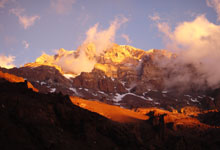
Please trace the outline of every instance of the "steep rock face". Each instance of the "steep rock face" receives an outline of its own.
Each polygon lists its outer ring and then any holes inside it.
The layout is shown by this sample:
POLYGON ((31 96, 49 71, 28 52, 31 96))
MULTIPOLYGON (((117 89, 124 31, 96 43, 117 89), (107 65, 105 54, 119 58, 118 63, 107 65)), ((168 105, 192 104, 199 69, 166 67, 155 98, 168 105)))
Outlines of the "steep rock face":
POLYGON ((94 69, 91 73, 81 73, 81 75, 76 77, 72 79, 73 83, 74 86, 79 88, 82 87, 95 90, 99 90, 108 93, 113 93, 117 92, 122 93, 128 92, 126 90, 120 82, 110 77, 107 77, 102 71, 94 69))
MULTIPOLYGON (((37 59, 36 62, 27 64, 23 67, 19 68, 9 69, 9 70, 1 68, 2 72, 8 72, 25 78, 33 84, 40 92, 47 93, 61 93, 73 96, 77 96, 88 99, 96 99, 108 103, 128 108, 151 107, 158 107, 170 110, 174 108, 179 110, 183 107, 188 106, 195 106, 204 109, 214 109, 220 106, 218 96, 211 94, 203 89, 206 89, 205 84, 202 90, 198 89, 201 88, 194 83, 201 77, 197 73, 193 65, 187 64, 181 64, 178 70, 174 70, 166 68, 166 65, 158 63, 158 60, 164 60, 164 62, 172 62, 177 56, 165 50, 159 50, 153 49, 146 51, 129 46, 115 44, 104 52, 99 55, 94 55, 95 48, 92 44, 87 48, 86 55, 91 59, 96 60, 96 64, 91 72, 82 72, 78 75, 65 72, 65 68, 60 67, 58 61, 62 58, 69 58, 76 59, 79 55, 79 51, 67 51, 63 49, 59 50, 58 54, 51 56, 44 54, 37 59), (184 71, 192 73, 189 75, 190 80, 188 82, 180 81, 173 85, 172 81, 176 79, 181 78, 184 71), (183 89, 187 86, 187 90, 183 89)), ((72 66, 73 68, 78 66, 72 66)), ((171 65, 176 65, 175 63, 171 65)))

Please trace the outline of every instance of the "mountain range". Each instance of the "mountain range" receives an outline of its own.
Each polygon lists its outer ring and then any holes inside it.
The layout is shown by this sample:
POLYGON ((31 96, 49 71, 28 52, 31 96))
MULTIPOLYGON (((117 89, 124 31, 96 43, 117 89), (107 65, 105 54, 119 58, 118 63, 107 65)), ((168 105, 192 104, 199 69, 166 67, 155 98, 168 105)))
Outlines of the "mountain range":
POLYGON ((97 52, 94 44, 89 43, 84 51, 68 51, 62 48, 54 55, 43 54, 37 58, 35 62, 28 63, 21 67, 12 69, 0 68, 0 92, 1 97, 0 104, 1 133, 0 137, 1 141, 0 147, 7 149, 17 148, 24 149, 142 149, 219 149, 220 116, 219 112, 220 106, 220 85, 213 87, 208 84, 204 74, 201 74, 194 64, 177 63, 181 56, 166 50, 161 50, 153 49, 146 51, 127 45, 120 45, 114 44, 103 52, 97 52), (186 74, 191 80, 185 80, 186 74))

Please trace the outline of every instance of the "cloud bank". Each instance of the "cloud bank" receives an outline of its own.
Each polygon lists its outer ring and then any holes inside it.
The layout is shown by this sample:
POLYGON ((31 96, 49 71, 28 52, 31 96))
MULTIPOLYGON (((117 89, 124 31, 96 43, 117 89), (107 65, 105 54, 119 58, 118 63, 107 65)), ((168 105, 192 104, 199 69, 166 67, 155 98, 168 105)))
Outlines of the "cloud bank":
POLYGON ((15 59, 15 57, 13 56, 8 56, 0 55, 0 67, 7 68, 7 69, 15 67, 15 65, 13 63, 15 59))
POLYGON ((159 31, 163 33, 164 40, 167 49, 171 50, 178 55, 173 61, 160 60, 159 64, 166 68, 171 72, 167 81, 167 86, 174 86, 180 83, 187 88, 191 84, 197 85, 197 88, 201 88, 205 86, 214 88, 220 86, 220 71, 219 67, 220 61, 220 26, 210 22, 208 20, 204 15, 201 15, 196 17, 193 21, 183 22, 176 26, 173 31, 170 27, 168 23, 164 22, 157 22, 157 26, 159 31))

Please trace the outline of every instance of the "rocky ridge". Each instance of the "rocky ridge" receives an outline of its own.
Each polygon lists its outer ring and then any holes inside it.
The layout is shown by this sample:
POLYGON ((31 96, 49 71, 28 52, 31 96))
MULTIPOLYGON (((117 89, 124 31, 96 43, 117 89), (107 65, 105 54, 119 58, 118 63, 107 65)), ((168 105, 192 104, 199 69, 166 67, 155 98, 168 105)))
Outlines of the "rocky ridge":
MULTIPOLYGON (((158 107, 172 111, 174 109, 181 110, 181 108, 188 106, 195 106, 201 109, 219 109, 219 96, 208 90, 203 91, 195 90, 193 84, 191 90, 180 92, 176 89, 181 88, 181 86, 173 88, 167 88, 165 85, 165 79, 176 73, 168 71, 157 64, 157 59, 173 59, 177 56, 165 50, 156 50, 154 49, 146 51, 129 46, 116 44, 107 50, 99 56, 94 56, 97 62, 91 72, 83 72, 79 75, 67 73, 59 66, 54 63, 59 57, 72 55, 77 56, 77 51, 68 51, 61 49, 57 55, 51 56, 44 54, 36 60, 36 62, 27 64, 23 67, 10 69, 9 70, 1 68, 2 72, 8 72, 25 78, 43 93, 61 93, 73 96, 77 96, 88 99, 93 100, 97 99, 103 102, 129 108, 154 107, 158 107)), ((185 65, 186 68, 191 69, 190 66, 185 65)))

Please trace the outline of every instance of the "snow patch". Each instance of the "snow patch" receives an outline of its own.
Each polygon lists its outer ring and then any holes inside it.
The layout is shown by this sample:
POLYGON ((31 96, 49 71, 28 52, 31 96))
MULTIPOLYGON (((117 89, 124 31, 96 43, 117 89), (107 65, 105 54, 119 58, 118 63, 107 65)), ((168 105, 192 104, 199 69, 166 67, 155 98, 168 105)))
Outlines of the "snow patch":
POLYGON ((100 93, 104 95, 108 95, 106 93, 102 91, 97 91, 100 93))
POLYGON ((93 96, 97 96, 97 93, 92 93, 93 96))
POLYGON ((126 82, 125 81, 121 81, 121 83, 124 87, 126 82))
POLYGON ((51 88, 50 93, 54 93, 56 90, 56 88, 51 88))
POLYGON ((113 99, 114 102, 118 102, 121 101, 124 96, 128 94, 126 93, 127 94, 122 94, 116 93, 115 97, 113 99))
POLYGON ((163 95, 164 94, 168 93, 168 91, 162 91, 163 95))
POLYGON ((199 103, 199 102, 196 97, 194 100, 192 97, 191 100, 192 102, 196 102, 199 103))
POLYGON ((78 94, 77 90, 74 88, 69 88, 69 90, 75 92, 73 93, 78 94))
POLYGON ((145 100, 152 101, 154 100, 150 97, 146 97, 148 98, 145 100))
POLYGON ((46 85, 46 82, 42 82, 39 84, 43 85, 46 85))
POLYGON ((208 97, 213 101, 214 101, 214 98, 212 97, 208 97))
POLYGON ((122 94, 116 93, 115 98, 114 96, 113 101, 117 102, 121 101, 124 96, 128 95, 132 95, 140 98, 145 100, 152 101, 154 100, 150 97, 145 98, 144 96, 137 95, 133 93, 128 93, 122 94))
POLYGON ((184 96, 188 97, 192 97, 189 95, 184 95, 184 96))

